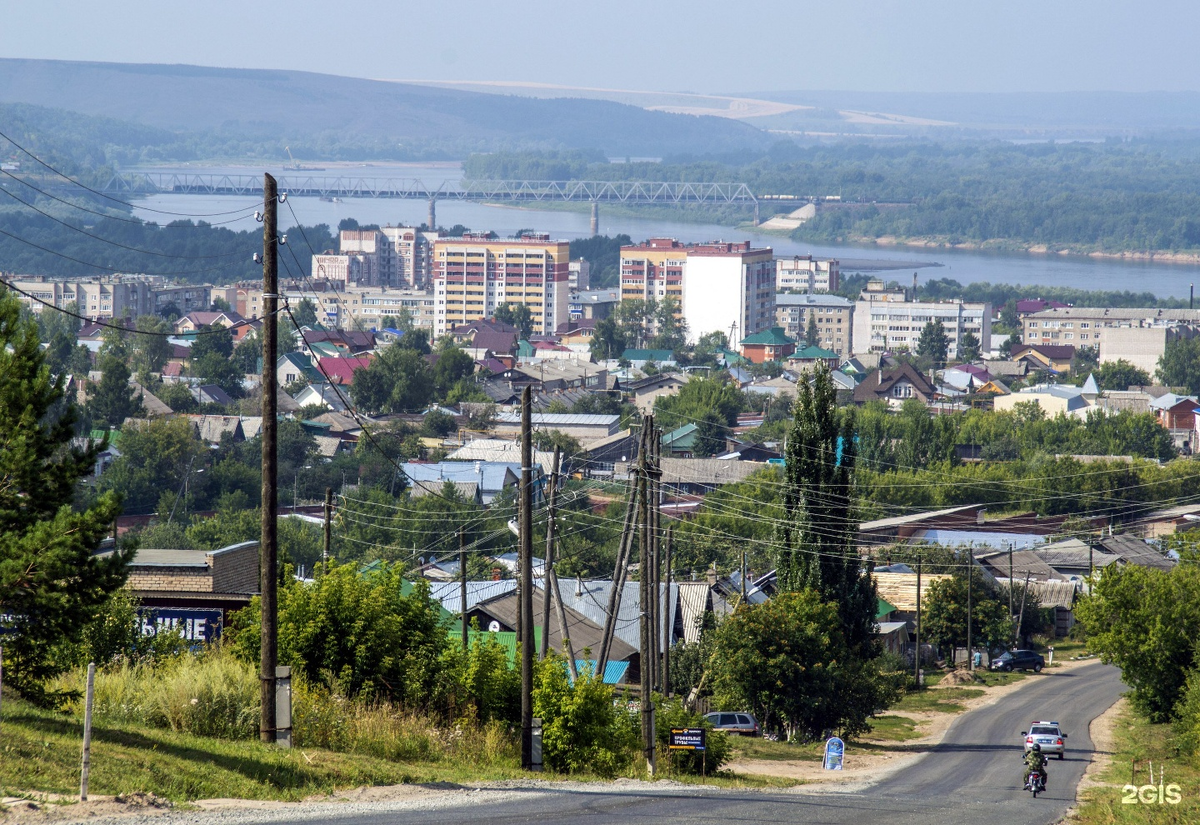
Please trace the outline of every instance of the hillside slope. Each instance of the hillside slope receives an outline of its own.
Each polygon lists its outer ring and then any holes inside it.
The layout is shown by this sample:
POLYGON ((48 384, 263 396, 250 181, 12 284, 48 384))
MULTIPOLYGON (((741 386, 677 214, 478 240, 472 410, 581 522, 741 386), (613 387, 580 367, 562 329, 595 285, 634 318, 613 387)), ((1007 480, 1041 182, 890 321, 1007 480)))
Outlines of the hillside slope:
POLYGON ((662 113, 607 101, 576 99, 540 99, 495 95, 294 71, 247 70, 175 65, 0 59, 0 102, 34 104, 123 120, 174 131, 217 132, 268 141, 309 138, 372 140, 446 144, 458 151, 507 147, 599 148, 611 155, 657 156, 685 152, 712 152, 769 145, 771 138, 757 128, 725 119, 662 113))

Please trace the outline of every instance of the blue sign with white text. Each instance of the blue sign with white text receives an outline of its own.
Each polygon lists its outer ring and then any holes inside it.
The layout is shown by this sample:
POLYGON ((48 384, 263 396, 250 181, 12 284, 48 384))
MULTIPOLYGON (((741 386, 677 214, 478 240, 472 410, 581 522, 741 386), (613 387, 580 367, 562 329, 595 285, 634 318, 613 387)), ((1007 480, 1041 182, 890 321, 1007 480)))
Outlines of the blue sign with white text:
POLYGON ((824 770, 842 770, 844 757, 844 741, 837 737, 831 737, 827 742, 825 747, 824 770))

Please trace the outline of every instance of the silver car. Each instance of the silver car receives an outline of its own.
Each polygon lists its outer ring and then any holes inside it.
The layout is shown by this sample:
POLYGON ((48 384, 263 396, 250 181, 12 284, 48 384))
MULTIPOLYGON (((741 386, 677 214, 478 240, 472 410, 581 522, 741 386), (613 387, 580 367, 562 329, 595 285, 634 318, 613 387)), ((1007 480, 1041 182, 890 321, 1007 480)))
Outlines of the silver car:
POLYGON ((761 732, 756 719, 752 714, 744 712, 713 712, 705 715, 704 719, 711 724, 714 730, 719 730, 749 736, 756 736, 761 732))
POLYGON ((1047 755, 1052 754, 1057 754, 1059 760, 1064 760, 1066 734, 1062 732, 1059 723, 1054 721, 1037 721, 1032 723, 1028 731, 1021 732, 1024 739, 1024 749, 1027 753, 1035 744, 1039 745, 1042 752, 1047 755))

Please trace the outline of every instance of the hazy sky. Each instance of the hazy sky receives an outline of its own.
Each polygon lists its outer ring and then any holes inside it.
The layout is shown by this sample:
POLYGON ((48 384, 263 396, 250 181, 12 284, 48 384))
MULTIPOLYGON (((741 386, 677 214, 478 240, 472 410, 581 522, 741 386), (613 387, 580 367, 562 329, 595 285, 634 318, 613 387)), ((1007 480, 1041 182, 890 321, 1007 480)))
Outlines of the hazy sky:
POLYGON ((0 56, 130 62, 185 63, 231 67, 300 69, 351 76, 397 79, 509 80, 634 89, 709 92, 799 89, 890 91, 1200 90, 1200 51, 1195 45, 1200 5, 1192 0, 854 0, 531 0, 505 3, 482 0, 358 0, 352 3, 260 0, 10 0, 0 15, 0 56))

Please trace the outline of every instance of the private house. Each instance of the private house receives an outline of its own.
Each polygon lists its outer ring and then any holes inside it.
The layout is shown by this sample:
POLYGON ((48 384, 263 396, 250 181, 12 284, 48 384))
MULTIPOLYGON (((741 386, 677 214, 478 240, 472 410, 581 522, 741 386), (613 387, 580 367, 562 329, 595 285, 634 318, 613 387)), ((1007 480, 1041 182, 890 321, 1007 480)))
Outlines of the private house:
POLYGON ((365 369, 369 366, 372 360, 371 356, 359 356, 355 357, 321 357, 317 364, 317 369, 320 374, 331 383, 341 386, 348 386, 352 383, 354 375, 358 370, 365 369))
POLYGON ((639 448, 638 439, 634 437, 632 430, 626 429, 606 438, 591 442, 585 445, 585 456, 579 461, 575 461, 575 466, 581 469, 587 477, 611 478, 616 462, 635 459, 639 448))
POLYGON ((375 333, 369 331, 332 329, 304 329, 302 333, 301 350, 310 355, 328 354, 335 357, 352 355, 372 351, 376 345, 375 333))
POLYGON ((624 384, 624 389, 626 393, 630 394, 635 405, 643 415, 649 414, 653 409, 656 399, 661 396, 674 395, 686 383, 686 379, 672 373, 659 373, 624 384))
POLYGON ((596 320, 589 318, 581 318, 564 322, 555 330, 555 334, 561 344, 568 347, 583 345, 589 345, 595 331, 596 320))
POLYGON ((224 437, 229 436, 236 444, 247 440, 240 416, 207 415, 187 415, 198 437, 207 444, 214 445, 219 445, 224 437))
MULTIPOLYGON (((498 496, 511 489, 515 493, 520 482, 521 470, 520 462, 489 462, 481 461, 467 462, 443 461, 436 463, 407 462, 402 467, 405 477, 409 484, 423 483, 439 485, 446 481, 458 483, 474 483, 478 489, 480 501, 485 505, 490 505, 498 496)), ((535 502, 540 502, 545 482, 544 474, 540 465, 533 468, 533 489, 535 502)))
POLYGON ((1101 539, 1098 545, 1099 549, 1116 557, 1121 563, 1138 565, 1155 569, 1167 571, 1172 569, 1179 563, 1174 559, 1167 556, 1145 541, 1133 536, 1123 534, 1114 535, 1101 539))
MULTIPOLYGON (((543 431, 556 430, 584 442, 613 436, 620 429, 620 416, 613 414, 534 413, 531 415, 533 429, 543 431)), ((520 414, 516 412, 506 412, 497 415, 494 427, 497 434, 515 436, 519 435, 521 423, 520 414)))
POLYGON ((1199 403, 1195 397, 1178 395, 1174 393, 1168 393, 1150 401, 1149 406, 1159 422, 1171 435, 1177 447, 1191 449, 1195 447, 1196 427, 1196 411, 1199 403))
MULTIPOLYGON (((778 361, 786 358, 796 352, 796 342, 785 334, 782 327, 775 326, 743 338, 739 343, 742 356, 752 363, 761 364, 770 361, 778 361)), ((835 361, 837 356, 833 355, 835 361)))
POLYGON ((668 456, 680 458, 691 458, 694 454, 698 430, 698 425, 694 423, 688 423, 670 432, 662 434, 661 445, 663 453, 668 456))
POLYGON ((490 349, 494 354, 509 353, 515 349, 520 332, 515 326, 493 319, 479 319, 453 328, 450 333, 456 342, 461 346, 490 349))
POLYGON ((302 407, 315 406, 320 406, 335 412, 345 412, 347 408, 343 398, 346 394, 345 389, 340 392, 330 384, 309 384, 294 396, 294 400, 302 407))
POLYGON ((1047 417, 1053 417, 1060 414, 1083 417, 1091 407, 1081 388, 1067 385, 1042 384, 1002 396, 995 397, 994 402, 994 410, 1013 412, 1018 404, 1027 403, 1035 403, 1044 411, 1047 417))
POLYGON ((811 370, 820 364, 825 364, 831 370, 838 370, 841 358, 836 352, 817 346, 808 346, 793 353, 788 359, 788 368, 793 370, 806 371, 811 370))
MULTIPOLYGON (((742 481, 755 472, 771 465, 756 462, 709 458, 677 458, 664 456, 661 460, 662 475, 660 480, 664 490, 671 494, 694 495, 705 495, 726 484, 742 481)), ((628 477, 634 469, 632 462, 616 462, 613 475, 618 479, 628 477)))
POLYGON ((248 541, 211 551, 185 550, 140 549, 128 568, 129 576, 124 586, 138 598, 143 635, 153 635, 160 629, 177 629, 191 642, 210 642, 219 638, 230 614, 246 606, 259 591, 259 542, 248 541))
POLYGON ((228 328, 237 326, 246 326, 246 319, 234 311, 227 312, 191 312, 174 321, 174 330, 176 334, 194 333, 205 327, 217 327, 228 328))
POLYGON ((928 405, 934 400, 936 389, 932 382, 909 364, 903 363, 896 367, 871 373, 853 389, 853 402, 860 405, 875 400, 882 400, 892 407, 899 407, 906 399, 915 398, 928 405))
POLYGON ((677 363, 674 359, 674 353, 670 350, 629 348, 624 351, 620 358, 630 362, 635 369, 643 370, 647 362, 653 362, 661 368, 665 366, 676 367, 677 363))
POLYGON ((192 388, 191 393, 198 403, 202 404, 207 403, 216 404, 222 406, 229 406, 234 403, 233 399, 219 386, 214 384, 209 384, 192 388))
POLYGON ((276 367, 276 379, 279 386, 284 387, 300 382, 321 383, 325 381, 324 377, 313 365, 309 357, 297 352, 292 352, 279 357, 276 367))
POLYGON ((1032 370, 1046 370, 1057 373, 1070 372, 1076 351, 1074 345, 1057 345, 1034 343, 1014 346, 1011 352, 1011 361, 1025 361, 1032 370))
POLYGON ((1185 504, 1153 511, 1138 519, 1131 525, 1127 523, 1127 527, 1132 525, 1138 534, 1150 539, 1171 535, 1180 530, 1194 529, 1200 521, 1200 504, 1185 504))
POLYGON ((934 529, 962 530, 983 525, 987 505, 962 505, 954 507, 864 522, 859 527, 859 544, 863 546, 880 546, 910 540, 919 531, 934 529))

